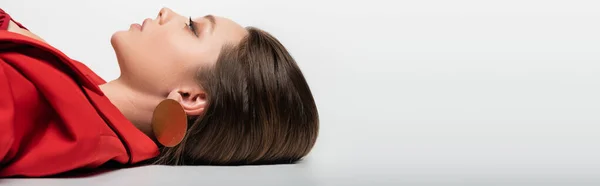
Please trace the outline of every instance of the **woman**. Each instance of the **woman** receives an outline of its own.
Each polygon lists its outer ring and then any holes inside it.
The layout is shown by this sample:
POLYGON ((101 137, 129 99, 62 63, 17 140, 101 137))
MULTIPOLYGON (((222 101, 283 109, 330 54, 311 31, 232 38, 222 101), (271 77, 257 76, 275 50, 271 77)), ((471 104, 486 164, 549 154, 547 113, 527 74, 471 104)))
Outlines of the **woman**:
POLYGON ((141 24, 132 24, 129 30, 116 32, 111 39, 121 71, 119 78, 106 82, 81 63, 68 57, 48 44, 0 9, 0 177, 15 176, 50 176, 75 170, 96 168, 109 163, 128 165, 148 162, 156 164, 177 165, 227 165, 293 163, 308 154, 315 142, 318 131, 318 113, 312 94, 300 70, 286 49, 270 34, 252 27, 245 28, 228 19, 210 15, 193 19, 179 15, 168 8, 162 8, 155 19, 147 19, 141 24))

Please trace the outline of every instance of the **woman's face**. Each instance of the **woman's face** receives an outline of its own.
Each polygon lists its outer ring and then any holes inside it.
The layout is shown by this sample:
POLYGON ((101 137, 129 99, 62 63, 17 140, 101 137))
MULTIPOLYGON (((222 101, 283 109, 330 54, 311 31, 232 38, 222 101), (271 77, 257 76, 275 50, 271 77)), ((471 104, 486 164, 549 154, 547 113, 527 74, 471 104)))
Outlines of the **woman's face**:
POLYGON ((196 86, 195 74, 200 67, 213 65, 216 61, 222 47, 226 44, 237 44, 248 33, 243 27, 228 19, 210 15, 202 17, 192 18, 193 26, 189 26, 190 22, 189 17, 180 15, 167 8, 162 8, 155 19, 145 19, 142 24, 132 24, 128 30, 116 32, 111 38, 111 42, 116 53, 121 71, 121 78, 136 89, 153 94, 163 94, 182 86, 196 86))

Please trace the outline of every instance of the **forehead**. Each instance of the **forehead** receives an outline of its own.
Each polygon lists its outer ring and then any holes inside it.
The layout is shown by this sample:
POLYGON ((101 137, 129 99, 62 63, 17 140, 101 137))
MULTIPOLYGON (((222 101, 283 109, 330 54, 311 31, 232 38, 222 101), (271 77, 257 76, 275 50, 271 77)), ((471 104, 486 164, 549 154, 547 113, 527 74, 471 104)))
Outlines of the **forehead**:
MULTIPOLYGON (((240 40, 248 34, 246 29, 244 27, 237 23, 227 18, 218 16, 213 16, 214 18, 215 24, 212 31, 212 36, 215 39, 221 40, 226 43, 239 43, 240 40)), ((208 19, 203 17, 199 19, 208 19)), ((205 20, 203 21, 207 21, 209 20, 205 20)))

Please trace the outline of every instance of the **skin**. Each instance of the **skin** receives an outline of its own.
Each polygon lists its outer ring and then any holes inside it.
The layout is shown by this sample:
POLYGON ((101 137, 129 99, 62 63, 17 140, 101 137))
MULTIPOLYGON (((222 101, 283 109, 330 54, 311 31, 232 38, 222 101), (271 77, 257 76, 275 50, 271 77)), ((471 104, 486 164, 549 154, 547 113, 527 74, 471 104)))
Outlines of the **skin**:
POLYGON ((42 39, 42 38, 31 32, 25 29, 20 28, 15 22, 11 20, 9 23, 7 30, 11 32, 18 33, 22 35, 30 37, 34 39, 36 39, 43 42, 47 42, 46 41, 42 39))
POLYGON ((111 43, 115 51, 119 64, 121 74, 119 78, 99 86, 115 106, 138 128, 148 135, 152 135, 151 120, 154 109, 163 99, 172 99, 178 101, 184 109, 187 115, 198 115, 202 113, 206 104, 206 93, 197 83, 195 75, 200 68, 214 65, 222 47, 226 44, 238 44, 243 37, 247 35, 247 31, 240 25, 226 18, 214 16, 214 26, 207 17, 200 17, 191 19, 196 23, 196 36, 186 24, 189 24, 189 17, 180 15, 168 8, 162 8, 155 19, 145 19, 142 27, 132 24, 129 30, 114 33, 111 39, 111 43))
MULTIPOLYGON (((128 119, 139 129, 148 135, 152 135, 151 121, 153 112, 156 106, 165 99, 172 99, 178 101, 184 109, 187 115, 198 115, 202 113, 206 104, 206 93, 197 83, 195 75, 200 68, 214 65, 222 47, 227 44, 235 45, 248 33, 242 26, 226 18, 214 16, 214 26, 208 17, 191 18, 196 24, 197 37, 189 28, 189 17, 180 15, 168 8, 162 8, 155 19, 148 18, 144 20, 143 27, 139 24, 132 24, 128 30, 118 31, 112 35, 111 42, 117 57, 121 73, 119 77, 100 86, 101 89, 110 100, 121 112, 128 119)), ((9 30, 44 41, 34 34, 11 24, 9 30)))

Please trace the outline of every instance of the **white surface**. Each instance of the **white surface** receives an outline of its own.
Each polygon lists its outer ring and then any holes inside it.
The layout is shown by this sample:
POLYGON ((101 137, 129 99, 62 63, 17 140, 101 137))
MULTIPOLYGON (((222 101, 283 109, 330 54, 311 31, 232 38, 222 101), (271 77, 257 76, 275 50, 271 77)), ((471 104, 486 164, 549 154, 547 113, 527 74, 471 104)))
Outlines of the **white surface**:
POLYGON ((304 163, 288 166, 235 167, 144 167, 117 171, 88 178, 61 180, 46 179, 0 180, 0 184, 47 185, 179 185, 400 185, 600 185, 600 33, 600 2, 595 0, 511 0, 495 1, 455 0, 385 1, 381 0, 359 1, 308 0, 296 1, 261 0, 177 1, 173 0, 149 1, 79 1, 3 0, 0 5, 18 20, 73 58, 81 60, 107 80, 118 76, 118 68, 108 39, 115 30, 127 29, 129 24, 155 15, 161 6, 168 6, 184 15, 199 16, 209 13, 228 17, 245 25, 253 25, 271 32, 287 46, 298 62, 311 86, 320 112, 322 128, 316 148, 304 163))

